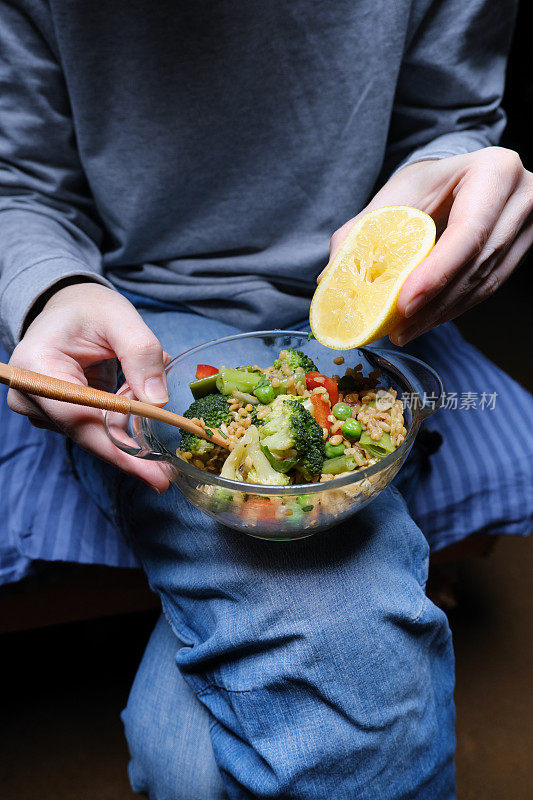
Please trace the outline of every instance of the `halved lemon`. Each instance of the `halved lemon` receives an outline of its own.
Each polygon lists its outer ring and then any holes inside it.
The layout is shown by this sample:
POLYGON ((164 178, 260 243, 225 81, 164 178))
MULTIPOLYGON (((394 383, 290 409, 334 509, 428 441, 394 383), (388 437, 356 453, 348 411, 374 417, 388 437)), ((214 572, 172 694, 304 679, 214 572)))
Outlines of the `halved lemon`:
POLYGON ((402 318, 395 308, 402 284, 410 273, 429 254, 435 243, 436 229, 431 217, 418 209, 402 206, 390 206, 376 209, 358 219, 327 269, 312 299, 310 310, 310 325, 315 338, 326 346, 336 349, 349 349, 370 343, 390 333, 402 318))

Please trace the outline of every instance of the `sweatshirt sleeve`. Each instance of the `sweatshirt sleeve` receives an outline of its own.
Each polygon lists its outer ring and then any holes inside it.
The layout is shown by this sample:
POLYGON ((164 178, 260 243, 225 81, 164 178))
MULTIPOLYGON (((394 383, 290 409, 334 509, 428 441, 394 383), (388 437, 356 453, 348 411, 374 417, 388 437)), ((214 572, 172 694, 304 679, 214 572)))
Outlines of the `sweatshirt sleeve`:
POLYGON ((52 20, 46 3, 41 0, 0 3, 0 335, 7 348, 12 349, 20 338, 26 316, 37 299, 57 282, 65 278, 83 276, 111 286, 102 276, 102 264, 99 249, 102 234, 77 152, 73 122, 66 89, 54 39, 52 20))
POLYGON ((389 136, 385 173, 417 161, 463 154, 497 144, 505 125, 505 115, 501 107, 507 58, 515 20, 517 0, 415 0, 412 7, 410 31, 398 80, 389 136))

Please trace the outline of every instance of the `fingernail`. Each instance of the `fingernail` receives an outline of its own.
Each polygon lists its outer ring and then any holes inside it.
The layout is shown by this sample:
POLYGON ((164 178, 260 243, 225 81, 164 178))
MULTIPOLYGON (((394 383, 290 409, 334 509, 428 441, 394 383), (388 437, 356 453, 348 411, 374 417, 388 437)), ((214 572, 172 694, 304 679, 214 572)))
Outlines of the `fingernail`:
POLYGON ((165 380, 160 376, 148 378, 145 382, 144 389, 149 401, 150 402, 156 404, 165 403, 169 401, 168 391, 165 380))
POLYGON ((406 307, 405 312, 405 317, 407 318, 413 316, 426 302, 426 296, 423 292, 411 300, 406 307))
POLYGON ((139 476, 141 481, 149 488, 155 492, 159 495, 163 494, 162 493, 156 486, 149 481, 139 476))
POLYGON ((391 332, 390 337, 392 342, 400 347, 404 345, 413 338, 413 332, 411 328, 404 327, 403 329, 398 329, 391 332))

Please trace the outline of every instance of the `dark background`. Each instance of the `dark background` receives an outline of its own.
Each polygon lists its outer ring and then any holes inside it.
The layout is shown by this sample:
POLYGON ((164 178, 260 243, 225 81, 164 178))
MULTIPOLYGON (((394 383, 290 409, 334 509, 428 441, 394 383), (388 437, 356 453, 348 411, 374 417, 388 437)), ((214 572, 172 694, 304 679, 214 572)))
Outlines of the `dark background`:
MULTIPOLYGON (((123 706, 156 613, 146 612, 103 620, 71 624, 33 632, 0 636, 0 651, 4 674, 0 692, 0 796, 5 800, 123 800, 133 797, 126 779, 127 754, 118 714, 123 706)), ((531 752, 533 744, 531 676, 533 672, 533 648, 531 630, 533 603, 530 594, 530 568, 533 545, 528 539, 500 541, 490 559, 465 561, 457 568, 459 608, 450 613, 457 658, 458 751, 457 756, 459 800, 530 800, 533 775, 531 752)), ((492 298, 465 315, 458 323, 466 337, 529 389, 533 390, 531 313, 533 259, 530 255, 509 282, 492 298)), ((533 146, 531 124, 533 117, 532 45, 526 3, 522 3, 510 61, 505 106, 510 120, 502 144, 519 152, 527 169, 533 169, 533 146)))
MULTIPOLYGON (((510 279, 494 296, 466 314, 457 323, 466 337, 531 391, 533 390, 533 360, 530 355, 533 339, 531 331, 531 300, 533 293, 533 257, 531 251, 510 279)), ((518 151, 527 170, 533 171, 533 54, 529 21, 531 6, 523 1, 520 6, 508 68, 504 107, 508 115, 508 123, 500 145, 518 151)))

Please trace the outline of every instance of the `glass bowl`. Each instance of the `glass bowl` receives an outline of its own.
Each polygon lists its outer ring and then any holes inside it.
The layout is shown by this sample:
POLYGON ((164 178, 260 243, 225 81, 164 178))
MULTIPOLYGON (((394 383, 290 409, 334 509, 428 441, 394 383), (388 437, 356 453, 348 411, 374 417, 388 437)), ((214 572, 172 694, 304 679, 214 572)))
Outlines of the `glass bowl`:
MULTIPOLYGON (((194 400, 188 384, 195 379, 196 364, 228 365, 257 364, 263 368, 271 365, 282 349, 293 348, 301 350, 314 361, 320 372, 329 376, 362 364, 364 376, 377 369, 381 374, 378 383, 383 389, 394 388, 404 401, 404 416, 407 433, 405 440, 395 451, 374 465, 323 483, 277 486, 263 486, 225 479, 197 468, 175 455, 180 442, 180 430, 167 424, 131 415, 107 412, 105 416, 106 432, 116 447, 133 456, 160 462, 172 482, 191 503, 220 523, 258 538, 273 540, 288 540, 302 538, 331 527, 351 516, 374 499, 394 478, 410 451, 421 423, 440 406, 443 389, 442 381, 436 372, 422 361, 401 352, 370 347, 341 351, 326 348, 304 333, 296 331, 262 331, 229 336, 197 346, 174 358, 166 368, 170 399, 166 409, 182 414, 194 400), (342 355, 345 363, 340 367, 333 362, 342 355), (307 495, 303 504, 296 499, 303 494, 307 495)), ((125 386, 122 392, 132 392, 125 386)))

